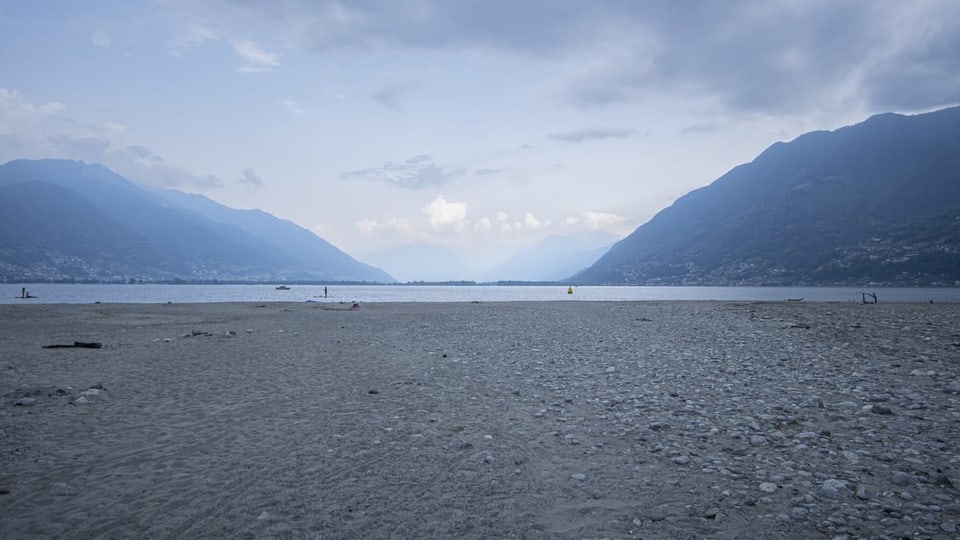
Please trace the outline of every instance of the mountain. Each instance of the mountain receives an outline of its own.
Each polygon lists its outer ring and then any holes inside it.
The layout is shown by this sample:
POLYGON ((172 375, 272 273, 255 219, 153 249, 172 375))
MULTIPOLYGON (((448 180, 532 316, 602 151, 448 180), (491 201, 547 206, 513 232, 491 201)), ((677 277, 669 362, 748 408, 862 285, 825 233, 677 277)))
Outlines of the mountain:
POLYGON ((736 167, 706 187, 688 193, 611 248, 598 262, 574 276, 574 281, 586 284, 700 285, 956 285, 960 279, 960 107, 911 116, 885 113, 849 127, 805 134, 788 143, 775 143, 750 163, 736 167))
POLYGON ((551 281, 564 280, 579 270, 592 264, 602 256, 616 240, 613 236, 603 233, 567 236, 551 235, 538 244, 519 252, 484 275, 483 281, 551 281))
POLYGON ((234 209, 215 202, 204 196, 173 190, 158 190, 157 193, 171 203, 184 209, 192 211, 214 222, 239 228, 256 239, 271 246, 290 258, 297 260, 300 265, 330 279, 344 281, 371 281, 384 283, 396 281, 389 274, 373 266, 358 262, 322 238, 288 220, 280 219, 259 209, 245 210, 234 209))
POLYGON ((303 229, 265 213, 257 213, 248 229, 232 222, 227 216, 246 212, 223 207, 208 200, 206 207, 216 218, 207 217, 200 209, 205 204, 192 198, 194 205, 180 204, 177 195, 146 190, 98 164, 64 160, 16 160, 0 165, 0 195, 6 203, 0 220, 0 280, 229 280, 267 281, 286 280, 393 281, 388 274, 358 262, 303 229))

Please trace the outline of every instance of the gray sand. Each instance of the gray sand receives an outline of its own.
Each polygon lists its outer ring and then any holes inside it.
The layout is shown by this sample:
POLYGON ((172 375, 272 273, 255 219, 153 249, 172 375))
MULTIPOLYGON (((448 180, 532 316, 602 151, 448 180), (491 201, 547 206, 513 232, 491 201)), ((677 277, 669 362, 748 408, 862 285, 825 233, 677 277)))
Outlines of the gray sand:
POLYGON ((326 304, 80 305, 0 306, 0 538, 60 537, 67 538, 706 538, 956 537, 960 514, 960 305, 754 303, 551 303, 330 305, 326 304), (102 341, 103 349, 43 349, 44 344, 102 341))

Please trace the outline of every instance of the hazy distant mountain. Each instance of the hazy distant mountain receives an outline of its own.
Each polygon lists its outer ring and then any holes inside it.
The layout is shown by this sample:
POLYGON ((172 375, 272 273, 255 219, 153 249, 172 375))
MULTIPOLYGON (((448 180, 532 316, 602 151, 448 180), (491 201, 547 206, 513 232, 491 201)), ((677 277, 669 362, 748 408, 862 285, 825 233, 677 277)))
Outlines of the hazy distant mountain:
POLYGON ((383 268, 402 282, 415 281, 442 281, 473 280, 477 277, 474 267, 459 250, 448 247, 424 244, 407 244, 402 246, 361 254, 364 259, 377 266, 383 268))
POLYGON ((618 238, 605 233, 588 234, 567 236, 551 235, 538 244, 519 252, 484 275, 483 281, 553 281, 566 279, 578 271, 592 264, 602 256, 618 238))
POLYGON ((914 116, 884 114, 832 132, 812 132, 790 142, 773 144, 752 162, 735 168, 708 186, 686 194, 614 246, 592 266, 574 276, 579 283, 667 284, 819 284, 953 285, 960 281, 960 107, 914 116))
POLYGON ((263 213, 254 213, 245 227, 235 223, 247 221, 247 213, 184 195, 160 194, 142 188, 100 165, 64 160, 17 160, 0 165, 0 194, 5 202, 0 217, 0 280, 226 280, 316 280, 393 281, 388 274, 358 262, 301 228, 263 213), (230 219, 231 212, 244 214, 243 218, 230 219))

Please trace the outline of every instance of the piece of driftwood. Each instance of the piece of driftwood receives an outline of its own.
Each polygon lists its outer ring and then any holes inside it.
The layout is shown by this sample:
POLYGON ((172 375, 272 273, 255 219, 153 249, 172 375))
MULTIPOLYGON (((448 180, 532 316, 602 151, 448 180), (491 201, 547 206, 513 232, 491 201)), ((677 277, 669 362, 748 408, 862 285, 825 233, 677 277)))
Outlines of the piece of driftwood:
POLYGON ((83 348, 98 349, 102 348, 102 344, 99 342, 84 342, 76 341, 71 344, 58 344, 46 345, 42 347, 46 349, 57 348, 83 348))

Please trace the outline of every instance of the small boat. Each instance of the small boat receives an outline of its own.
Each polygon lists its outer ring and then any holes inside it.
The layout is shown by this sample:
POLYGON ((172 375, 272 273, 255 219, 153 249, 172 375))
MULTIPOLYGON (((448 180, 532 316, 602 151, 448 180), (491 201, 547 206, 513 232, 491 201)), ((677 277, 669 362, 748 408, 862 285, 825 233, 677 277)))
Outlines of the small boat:
POLYGON ((802 301, 805 299, 801 297, 802 298, 787 298, 786 301, 791 302, 797 302, 802 301))
POLYGON ((281 285, 274 288, 277 290, 290 290, 290 287, 284 285, 281 285))

